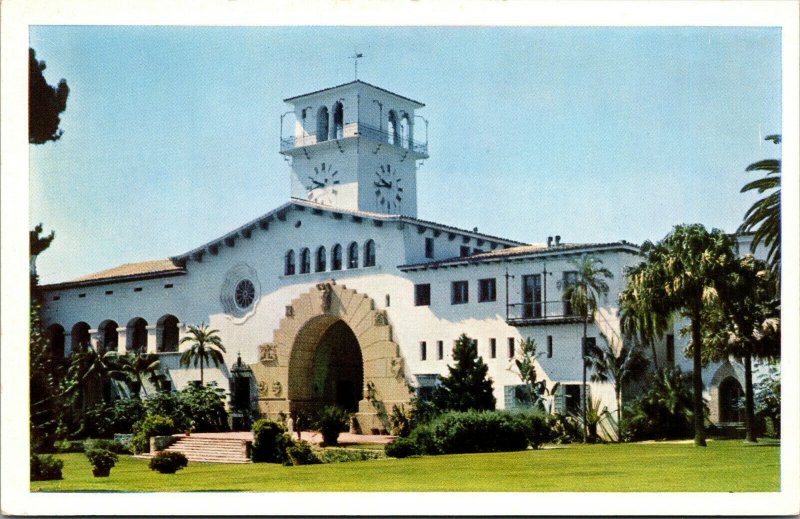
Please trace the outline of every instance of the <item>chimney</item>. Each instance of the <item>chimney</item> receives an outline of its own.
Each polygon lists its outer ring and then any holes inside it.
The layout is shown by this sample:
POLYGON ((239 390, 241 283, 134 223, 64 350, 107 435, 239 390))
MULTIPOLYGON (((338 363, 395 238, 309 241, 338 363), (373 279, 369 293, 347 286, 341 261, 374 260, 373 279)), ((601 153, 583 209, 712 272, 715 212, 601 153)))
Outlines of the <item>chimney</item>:
POLYGON ((547 241, 547 246, 548 248, 552 246, 553 237, 552 236, 548 236, 547 241))
POLYGON ((560 245, 561 237, 560 235, 556 235, 555 238, 555 245, 560 245))

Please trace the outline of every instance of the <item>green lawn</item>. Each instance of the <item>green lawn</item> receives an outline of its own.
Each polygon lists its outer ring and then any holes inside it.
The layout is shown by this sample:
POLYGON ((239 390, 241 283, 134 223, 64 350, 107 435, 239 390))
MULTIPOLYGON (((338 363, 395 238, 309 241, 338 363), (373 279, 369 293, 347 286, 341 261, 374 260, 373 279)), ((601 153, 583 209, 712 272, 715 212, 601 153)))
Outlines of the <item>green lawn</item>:
POLYGON ((173 475, 164 475, 148 470, 146 460, 122 456, 108 478, 94 478, 84 454, 58 455, 64 462, 63 481, 31 482, 33 491, 303 491, 639 491, 779 492, 779 445, 765 441, 755 445, 747 445, 739 441, 711 441, 706 449, 696 448, 691 444, 664 443, 609 445, 576 445, 525 452, 434 456, 398 460, 392 459, 310 466, 288 467, 270 464, 228 465, 195 463, 173 475))

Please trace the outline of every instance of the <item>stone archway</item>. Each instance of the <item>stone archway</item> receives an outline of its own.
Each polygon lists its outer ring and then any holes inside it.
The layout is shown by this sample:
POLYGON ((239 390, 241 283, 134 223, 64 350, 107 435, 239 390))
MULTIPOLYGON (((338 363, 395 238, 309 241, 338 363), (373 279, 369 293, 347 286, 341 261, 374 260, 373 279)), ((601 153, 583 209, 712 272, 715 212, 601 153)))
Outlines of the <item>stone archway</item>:
POLYGON ((410 403, 410 391, 405 379, 404 364, 399 347, 393 340, 391 327, 383 311, 375 309, 375 302, 369 297, 331 281, 319 285, 292 301, 274 333, 272 342, 259 346, 259 362, 251 366, 258 390, 258 409, 261 414, 274 418, 280 413, 301 412, 310 413, 327 404, 338 404, 354 411, 362 433, 389 430, 388 415, 394 405, 410 403))

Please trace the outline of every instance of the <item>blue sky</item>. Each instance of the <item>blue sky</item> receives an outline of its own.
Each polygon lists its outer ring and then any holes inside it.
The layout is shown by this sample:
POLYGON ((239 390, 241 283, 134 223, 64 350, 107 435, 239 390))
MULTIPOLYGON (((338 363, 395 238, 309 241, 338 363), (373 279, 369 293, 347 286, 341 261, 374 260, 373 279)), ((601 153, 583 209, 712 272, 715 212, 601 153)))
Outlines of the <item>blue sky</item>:
POLYGON ((71 89, 60 141, 30 148, 31 222, 56 230, 57 238, 37 263, 43 283, 55 282, 129 262, 168 257, 200 245, 285 202, 289 195, 288 165, 279 153, 279 116, 290 108, 281 99, 353 80, 353 50, 363 53, 358 78, 427 104, 419 113, 430 121, 429 157, 418 170, 419 217, 528 242, 541 242, 558 233, 566 242, 661 239, 675 224, 696 222, 733 232, 756 196, 738 193, 743 184, 756 176, 743 171, 752 161, 779 156, 780 148, 758 137, 781 132, 780 29, 770 28, 505 28, 458 27, 358 28, 303 28, 33 26, 29 43, 47 64, 46 76, 51 84, 65 77, 71 89))

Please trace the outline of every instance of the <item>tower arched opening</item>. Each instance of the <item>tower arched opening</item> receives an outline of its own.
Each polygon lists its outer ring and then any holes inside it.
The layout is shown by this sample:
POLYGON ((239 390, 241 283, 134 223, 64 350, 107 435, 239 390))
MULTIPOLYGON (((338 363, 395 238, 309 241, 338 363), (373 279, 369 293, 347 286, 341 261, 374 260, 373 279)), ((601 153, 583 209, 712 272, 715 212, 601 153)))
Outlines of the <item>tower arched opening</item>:
POLYGON ((317 141, 318 142, 328 141, 329 125, 329 113, 327 107, 321 106, 317 112, 317 131, 316 135, 317 141))
POLYGON ((744 411, 742 403, 744 392, 739 382, 736 378, 729 376, 722 381, 719 386, 719 422, 744 422, 744 411))

